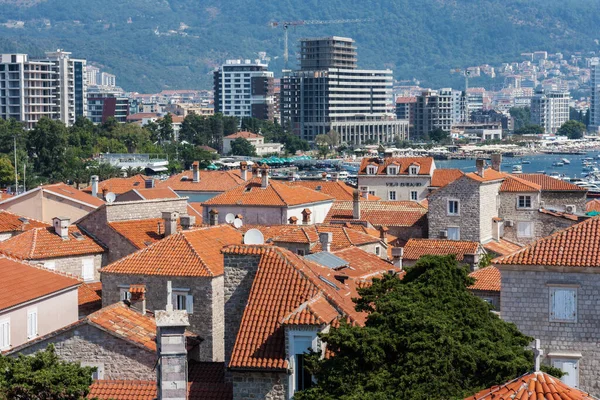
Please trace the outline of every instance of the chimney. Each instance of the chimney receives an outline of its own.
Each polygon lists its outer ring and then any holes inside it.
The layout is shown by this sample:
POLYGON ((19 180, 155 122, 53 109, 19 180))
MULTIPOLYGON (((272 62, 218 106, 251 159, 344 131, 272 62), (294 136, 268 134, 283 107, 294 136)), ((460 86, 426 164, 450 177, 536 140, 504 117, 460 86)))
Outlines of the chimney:
POLYGON ((294 171, 290 171, 289 173, 288 171, 288 179, 289 181, 294 182, 295 180, 294 174, 295 175, 294 171))
POLYGON ((177 232, 177 223, 178 213, 174 211, 173 212, 167 211, 166 212, 162 212, 162 217, 164 224, 165 229, 164 227, 165 233, 164 231, 164 236, 167 237, 177 232))
POLYGON ((94 175, 92 176, 91 177, 91 192, 92 196, 97 197, 98 195, 98 187, 99 179, 98 175, 94 175))
POLYGON ((304 224, 310 224, 311 216, 312 213, 310 209, 306 208, 302 211, 303 220, 302 218, 303 225, 304 224))
POLYGON ((393 247, 392 250, 392 257, 393 265, 402 270, 403 266, 402 267, 403 253, 403 248, 401 247, 393 247))
POLYGON ((322 250, 322 251, 329 252, 331 251, 332 233, 330 232, 320 232, 319 235, 319 239, 321 244, 322 250))
POLYGON ((140 311, 142 315, 146 315, 146 288, 144 284, 133 284, 129 286, 129 291, 131 295, 130 301, 130 307, 140 311))
POLYGON ((213 208, 209 212, 209 224, 210 226, 214 226, 218 225, 218 216, 219 212, 218 210, 213 208))
POLYGON ((189 325, 188 315, 186 310, 173 310, 172 299, 172 284, 169 280, 167 283, 167 303, 166 310, 157 310, 155 313, 155 318, 157 330, 156 338, 158 359, 157 366, 157 400, 184 400, 188 398, 187 393, 188 369, 185 330, 189 325))
POLYGON ((108 193, 108 188, 104 187, 102 190, 102 198, 105 199, 106 199, 106 197, 108 193))
POLYGON ((360 190, 360 194, 364 199, 368 200, 369 198, 369 190, 368 186, 361 186, 360 190))
POLYGON ((68 231, 69 231, 70 219, 69 217, 54 217, 53 220, 53 226, 56 234, 60 236, 63 240, 69 240, 68 231))
POLYGON ((255 163, 252 168, 253 175, 257 177, 261 177, 261 172, 259 166, 255 163))
POLYGON ((333 172, 332 174, 331 172, 332 181, 337 182, 339 179, 339 173, 337 172, 333 172))
POLYGON ((298 220, 298 218, 294 216, 291 216, 288 220, 289 224, 291 224, 296 225, 298 220))
POLYGON ((327 181, 327 172, 324 172, 320 175, 322 175, 322 179, 323 181, 327 181))
POLYGON ((464 254, 463 257, 463 264, 467 264, 469 267, 471 272, 475 271, 477 269, 476 256, 475 254, 464 254))
POLYGON ((476 159, 476 168, 477 172, 476 173, 483 178, 484 177, 485 161, 484 159, 476 159))
POLYGON ((502 155, 498 153, 496 154, 492 154, 491 157, 491 168, 498 172, 501 172, 502 155))
POLYGON ((194 161, 192 165, 193 177, 193 182, 197 183, 198 182, 200 181, 199 163, 198 161, 194 161))
POLYGON ((381 226, 379 230, 380 232, 380 239, 386 243, 387 233, 389 229, 387 227, 383 226, 381 226))
POLYGON ((181 215, 180 216, 180 223, 181 225, 183 230, 188 230, 194 226, 195 224, 195 216, 191 216, 187 214, 183 214, 181 215))
POLYGON ((243 161, 240 163, 241 177, 243 181, 247 181, 248 179, 248 165, 246 161, 243 161))
POLYGON ((125 178, 127 178, 128 175, 126 171, 121 171, 120 173, 120 177, 125 178))
POLYGON ((359 189, 355 189, 353 193, 353 219, 358 220, 361 218, 360 199, 360 194, 358 190, 359 189))
POLYGON ((269 180, 268 171, 269 167, 265 164, 263 164, 263 165, 260 169, 262 180, 261 187, 263 188, 267 188, 269 184, 269 180))

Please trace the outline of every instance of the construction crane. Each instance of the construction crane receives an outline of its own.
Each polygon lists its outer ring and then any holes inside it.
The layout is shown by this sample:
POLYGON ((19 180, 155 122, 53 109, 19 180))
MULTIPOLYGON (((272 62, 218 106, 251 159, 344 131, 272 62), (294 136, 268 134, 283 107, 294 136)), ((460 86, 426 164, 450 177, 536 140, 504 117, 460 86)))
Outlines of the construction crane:
POLYGON ((269 22, 269 26, 273 28, 278 27, 282 27, 284 31, 284 65, 287 70, 287 66, 289 57, 288 42, 288 27, 294 27, 308 25, 314 25, 337 24, 355 23, 372 22, 374 19, 340 19, 338 20, 309 20, 291 21, 273 22, 269 22))

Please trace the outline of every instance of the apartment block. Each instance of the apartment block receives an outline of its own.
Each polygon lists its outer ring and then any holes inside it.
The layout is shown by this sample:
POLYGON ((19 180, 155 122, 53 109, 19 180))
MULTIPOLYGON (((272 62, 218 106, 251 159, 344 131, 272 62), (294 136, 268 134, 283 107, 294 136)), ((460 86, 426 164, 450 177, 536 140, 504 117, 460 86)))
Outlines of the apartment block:
POLYGON ((591 65, 590 80, 591 95, 590 114, 590 130, 594 131, 598 131, 600 127, 600 65, 597 63, 591 65))
POLYGON ((113 117, 119 122, 125 123, 128 115, 129 115, 129 99, 121 92, 102 87, 103 88, 97 87, 89 90, 87 96, 88 109, 86 117, 96 124, 105 122, 108 118, 113 117))
POLYGON ((464 121, 464 95, 459 91, 448 88, 443 88, 438 90, 429 90, 423 91, 421 95, 417 96, 417 100, 415 106, 415 117, 413 133, 411 139, 418 140, 428 137, 429 132, 439 128, 449 132, 454 124, 464 121))
POLYGON ((546 133, 556 133, 559 128, 569 119, 569 107, 570 93, 567 91, 543 91, 538 91, 531 99, 531 123, 542 126, 546 133))
POLYGON ((87 83, 86 60, 71 58, 71 53, 60 50, 53 52, 46 52, 46 59, 52 62, 56 73, 55 89, 55 101, 57 105, 57 114, 56 118, 69 126, 73 124, 77 117, 87 116, 87 83))
POLYGON ((268 71, 268 65, 260 60, 227 60, 225 64, 214 72, 214 104, 215 112, 230 116, 235 116, 239 118, 250 117, 266 120, 274 120, 274 85, 273 72, 268 71))
POLYGON ((357 57, 353 39, 332 36, 322 38, 302 39, 300 46, 300 70, 284 70, 281 82, 281 119, 283 125, 290 128, 293 133, 306 140, 313 141, 318 134, 326 134, 333 130, 338 131, 342 143, 362 144, 366 142, 383 143, 393 142, 397 138, 406 139, 408 135, 408 120, 396 120, 395 104, 392 92, 393 74, 392 70, 367 70, 357 69, 357 57))

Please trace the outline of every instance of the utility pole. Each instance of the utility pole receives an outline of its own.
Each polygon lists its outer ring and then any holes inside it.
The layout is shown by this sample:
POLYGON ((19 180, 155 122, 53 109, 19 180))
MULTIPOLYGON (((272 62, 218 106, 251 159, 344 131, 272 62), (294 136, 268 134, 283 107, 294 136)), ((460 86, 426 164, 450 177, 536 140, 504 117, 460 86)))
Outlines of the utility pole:
POLYGON ((14 140, 14 159, 15 179, 15 195, 18 195, 18 177, 17 158, 16 138, 16 134, 13 138, 14 140))

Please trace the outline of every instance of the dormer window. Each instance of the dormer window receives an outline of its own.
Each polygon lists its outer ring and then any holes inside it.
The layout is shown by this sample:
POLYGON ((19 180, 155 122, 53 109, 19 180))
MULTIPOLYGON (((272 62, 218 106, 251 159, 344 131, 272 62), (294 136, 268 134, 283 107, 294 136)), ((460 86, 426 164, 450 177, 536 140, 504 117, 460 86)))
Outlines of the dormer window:
POLYGON ((417 175, 419 172, 420 167, 417 165, 411 165, 409 168, 409 175, 417 175))
POLYGON ((367 174, 371 175, 375 175, 377 172, 377 167, 371 165, 367 167, 367 174))
POLYGON ((387 174, 390 175, 397 175, 398 171, 398 167, 396 166, 389 166, 387 169, 387 174))

